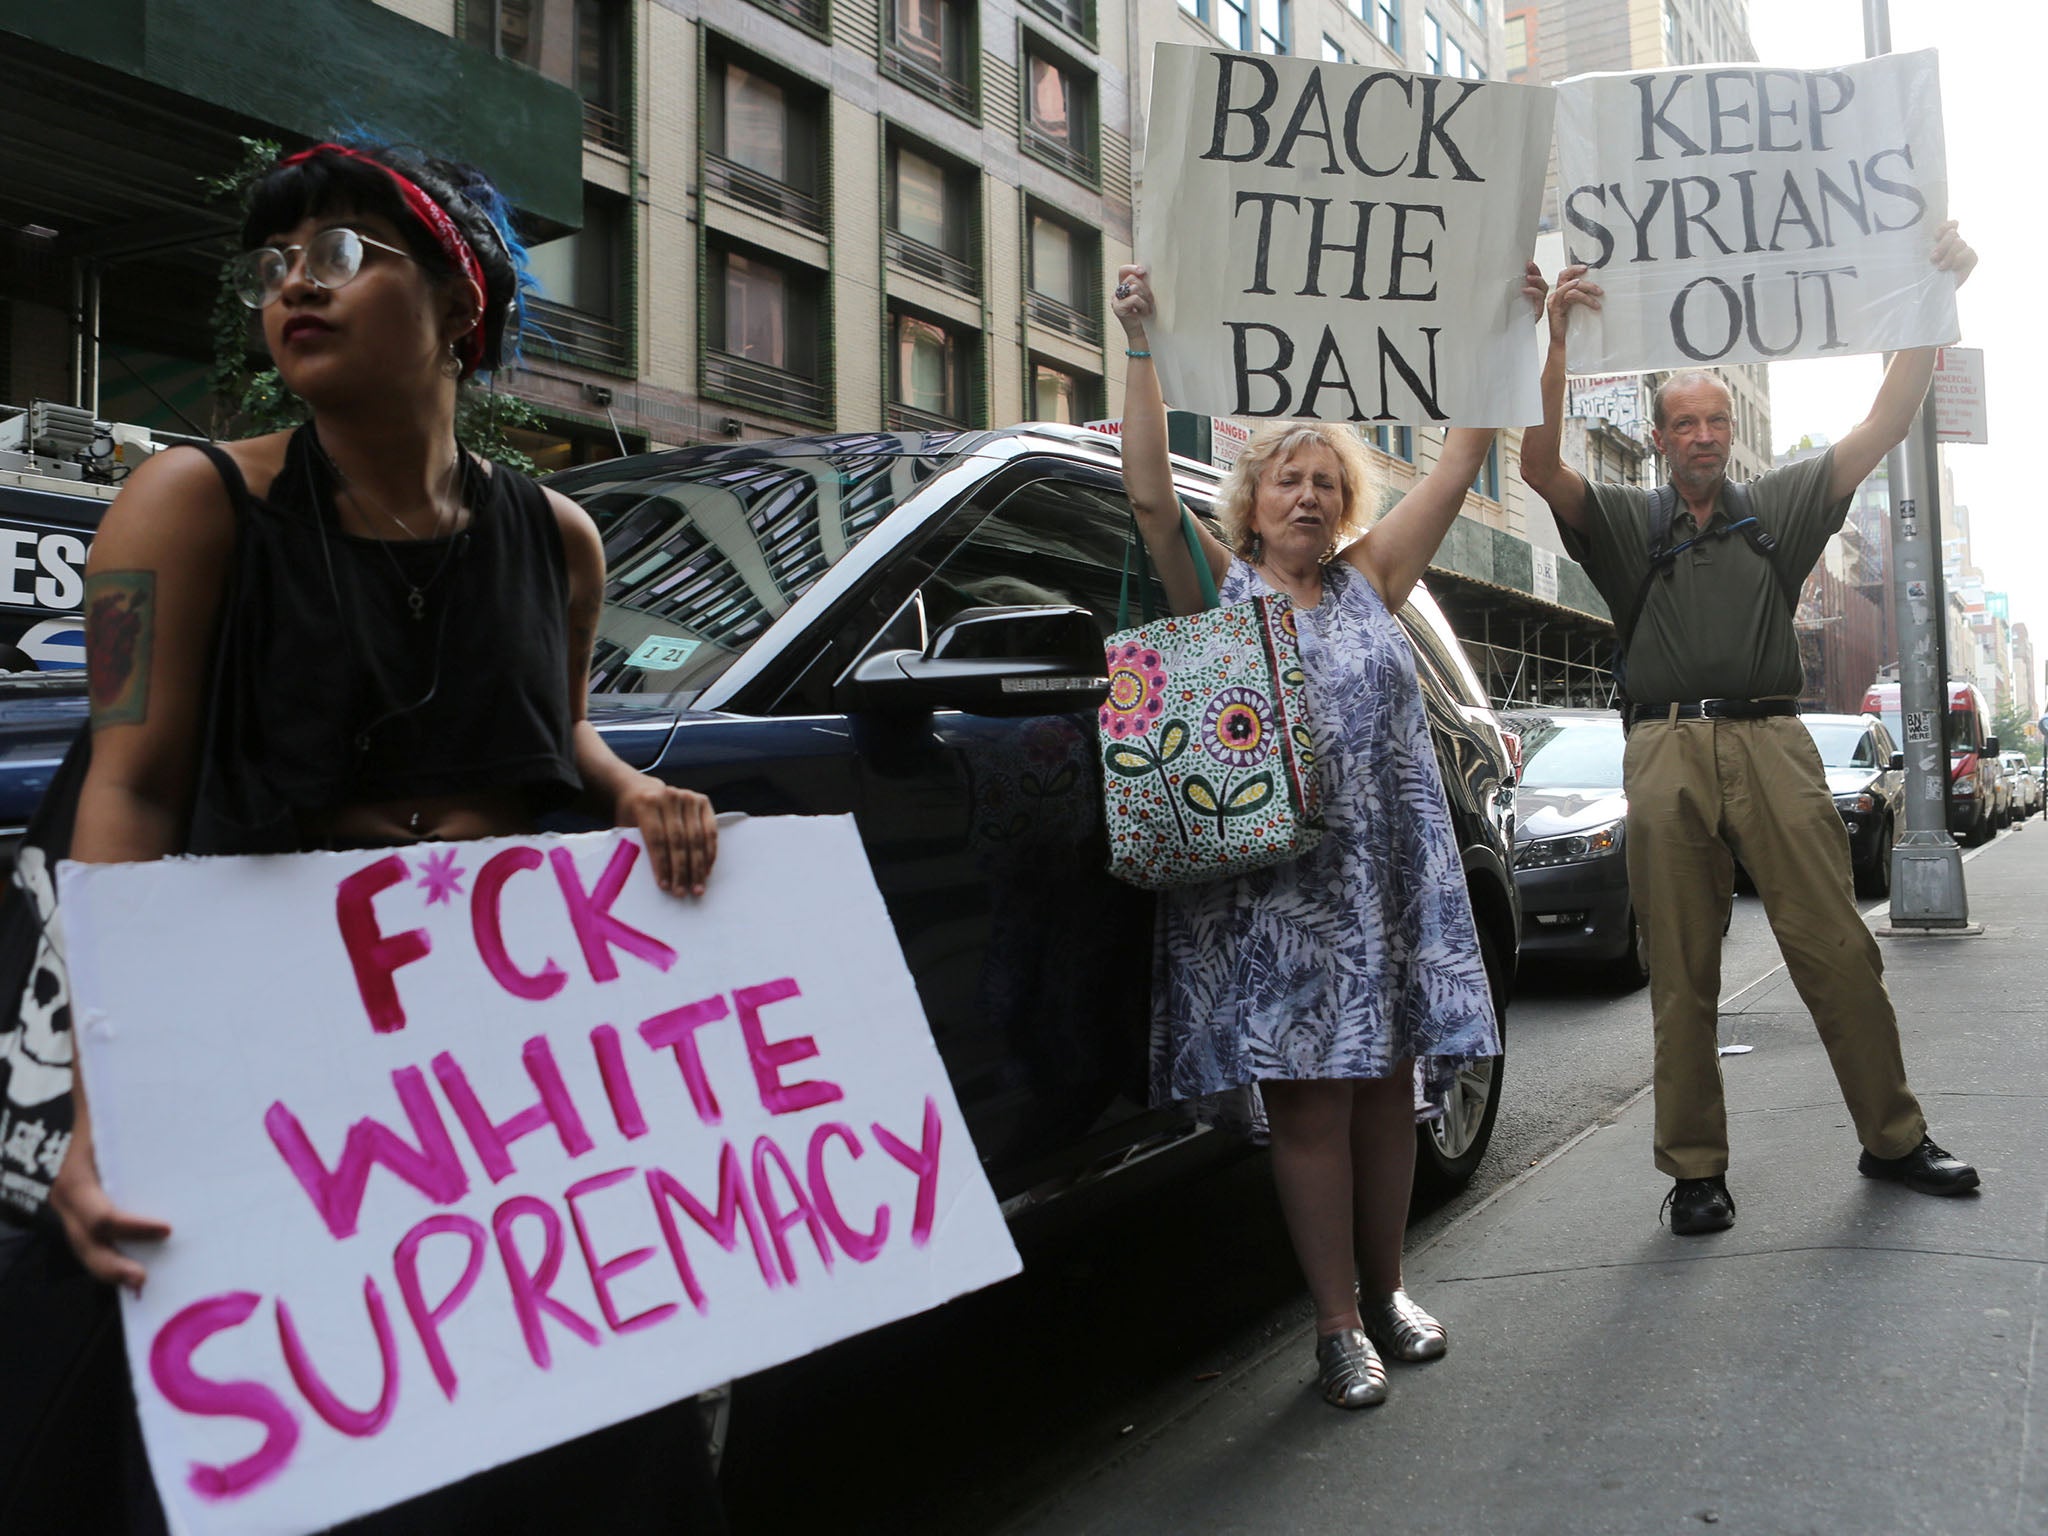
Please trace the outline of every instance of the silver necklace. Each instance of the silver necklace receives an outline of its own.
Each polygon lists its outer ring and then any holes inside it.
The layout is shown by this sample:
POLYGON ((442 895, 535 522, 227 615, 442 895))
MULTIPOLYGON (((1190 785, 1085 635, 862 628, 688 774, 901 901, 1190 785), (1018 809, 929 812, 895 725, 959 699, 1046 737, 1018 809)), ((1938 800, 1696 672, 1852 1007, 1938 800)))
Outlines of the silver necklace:
MULTIPOLYGON (((437 582, 447 567, 456 541, 450 537, 444 545, 441 557, 424 582, 414 583, 389 546, 392 540, 372 539, 382 550, 401 586, 405 588, 408 612, 416 623, 424 620, 427 591, 437 582)), ((319 442, 316 434, 313 441, 335 482, 338 493, 348 495, 362 507, 367 505, 403 531, 412 543, 424 542, 407 521, 388 506, 375 502, 351 482, 319 442)), ((437 498, 433 525, 426 538, 441 538, 444 521, 452 526, 454 513, 445 516, 437 498)), ((459 446, 450 466, 448 487, 452 492, 461 468, 461 451, 459 446)))

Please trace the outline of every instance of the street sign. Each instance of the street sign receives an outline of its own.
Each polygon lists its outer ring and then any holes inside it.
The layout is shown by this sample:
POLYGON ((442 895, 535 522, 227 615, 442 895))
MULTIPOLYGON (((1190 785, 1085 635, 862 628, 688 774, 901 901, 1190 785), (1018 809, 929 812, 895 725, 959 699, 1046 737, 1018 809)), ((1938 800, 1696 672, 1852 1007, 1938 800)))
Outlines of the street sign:
POLYGON ((1934 408, 1937 440, 1944 443, 1988 444, 1988 416, 1985 393, 1984 354, 1981 348, 1940 347, 1936 352, 1936 366, 1929 398, 1934 408))

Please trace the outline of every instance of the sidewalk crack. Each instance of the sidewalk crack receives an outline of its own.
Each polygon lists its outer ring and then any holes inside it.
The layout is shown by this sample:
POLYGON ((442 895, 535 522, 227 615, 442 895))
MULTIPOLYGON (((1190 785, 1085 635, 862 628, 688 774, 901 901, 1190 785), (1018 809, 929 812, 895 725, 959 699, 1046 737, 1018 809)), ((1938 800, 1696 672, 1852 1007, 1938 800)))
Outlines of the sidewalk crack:
POLYGON ((1749 1249, 1726 1253, 1702 1252, 1667 1257, 1596 1262, 1518 1270, 1432 1277, 1433 1283, 1442 1284, 1580 1274, 1610 1270, 1623 1270, 1812 1253, 1890 1254, 1952 1258, 2031 1267, 2038 1271, 2048 1271, 2048 1257, 1886 1244, 1820 1243, 1749 1249))

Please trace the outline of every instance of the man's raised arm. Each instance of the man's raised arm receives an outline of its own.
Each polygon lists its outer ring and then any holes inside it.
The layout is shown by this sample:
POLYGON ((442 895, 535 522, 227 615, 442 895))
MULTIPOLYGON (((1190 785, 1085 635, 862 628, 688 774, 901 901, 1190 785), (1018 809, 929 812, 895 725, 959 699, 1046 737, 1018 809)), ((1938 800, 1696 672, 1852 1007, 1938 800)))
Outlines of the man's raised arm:
MULTIPOLYGON (((1870 413, 1835 445, 1828 495, 1830 502, 1847 497, 1905 437, 1926 394, 1934 370, 1935 348, 1922 347, 1898 352, 1891 359, 1870 413)), ((1940 270, 1955 272, 1959 288, 1979 260, 1975 251, 1959 236, 1955 220, 1940 225, 1931 259, 1940 270)))
POLYGON ((1561 462, 1560 449, 1566 380, 1566 327, 1570 306, 1579 303, 1598 310, 1602 289, 1586 280, 1587 267, 1573 266, 1565 268, 1547 302, 1550 342, 1541 380, 1543 422, 1523 431, 1520 470, 1524 482, 1547 502, 1560 522, 1575 531, 1583 531, 1587 488, 1584 477, 1561 462))

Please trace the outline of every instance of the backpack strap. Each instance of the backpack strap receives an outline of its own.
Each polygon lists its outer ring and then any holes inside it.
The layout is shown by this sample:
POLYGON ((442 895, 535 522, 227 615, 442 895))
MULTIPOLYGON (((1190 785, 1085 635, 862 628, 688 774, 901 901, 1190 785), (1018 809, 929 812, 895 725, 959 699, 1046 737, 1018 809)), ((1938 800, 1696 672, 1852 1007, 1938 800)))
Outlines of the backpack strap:
POLYGON ((1668 566, 1676 553, 1671 549, 1670 538, 1679 499, 1676 487, 1668 483, 1652 489, 1649 502, 1648 556, 1645 570, 1631 603, 1625 614, 1615 616, 1618 654, 1624 656, 1648 595, 1652 582, 1658 571, 1668 566))
POLYGON ((1788 609, 1797 610, 1801 584, 1793 581, 1774 559, 1778 541, 1760 525, 1754 514, 1749 483, 1729 481, 1724 484, 1724 499, 1733 517, 1729 531, 1740 532, 1755 552, 1765 559, 1788 609))

